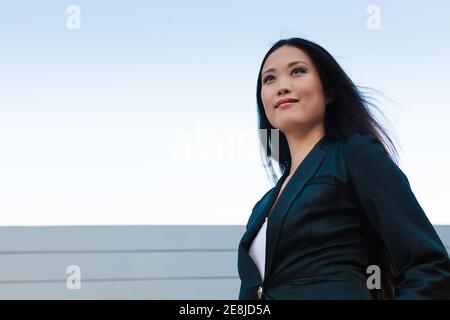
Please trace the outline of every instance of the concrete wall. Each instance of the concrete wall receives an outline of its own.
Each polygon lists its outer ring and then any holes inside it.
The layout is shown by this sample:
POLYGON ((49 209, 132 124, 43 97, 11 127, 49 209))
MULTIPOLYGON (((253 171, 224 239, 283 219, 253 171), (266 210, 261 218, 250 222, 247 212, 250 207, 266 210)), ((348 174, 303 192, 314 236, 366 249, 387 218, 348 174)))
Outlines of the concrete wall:
MULTIPOLYGON (((0 227, 0 299, 237 299, 240 283, 237 271, 237 246, 246 226, 60 226, 56 227, 0 227), (80 267, 81 289, 67 289, 67 279, 72 275, 67 273, 67 268, 72 265, 80 267)), ((450 253, 450 226, 435 226, 442 240, 450 253)))

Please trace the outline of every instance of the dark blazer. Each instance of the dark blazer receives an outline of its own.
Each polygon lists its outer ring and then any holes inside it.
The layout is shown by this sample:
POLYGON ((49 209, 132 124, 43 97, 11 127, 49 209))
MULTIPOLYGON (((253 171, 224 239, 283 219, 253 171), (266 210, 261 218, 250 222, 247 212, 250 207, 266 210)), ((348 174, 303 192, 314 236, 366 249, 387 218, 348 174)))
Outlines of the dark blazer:
POLYGON ((372 299, 377 297, 380 290, 369 289, 365 280, 374 273, 366 271, 369 265, 376 264, 380 267, 383 280, 392 272, 395 299, 450 299, 450 263, 448 253, 411 190, 408 179, 395 163, 390 159, 379 141, 372 135, 354 134, 344 140, 332 141, 325 136, 319 140, 298 167, 285 187, 269 215, 269 211, 288 173, 283 174, 275 186, 266 193, 254 206, 238 249, 238 270, 241 281, 239 299, 330 299, 372 299), (268 214, 264 282, 249 252, 250 245, 268 214), (383 264, 382 254, 391 264, 383 264))

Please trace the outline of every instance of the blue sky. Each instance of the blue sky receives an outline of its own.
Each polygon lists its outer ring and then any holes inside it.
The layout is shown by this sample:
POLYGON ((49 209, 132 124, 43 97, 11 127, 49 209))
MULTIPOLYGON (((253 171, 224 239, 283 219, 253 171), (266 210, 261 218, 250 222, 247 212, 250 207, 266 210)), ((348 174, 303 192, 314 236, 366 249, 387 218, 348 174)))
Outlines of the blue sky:
POLYGON ((339 62, 356 84, 376 89, 385 94, 377 96, 381 110, 387 115, 400 150, 400 166, 407 176, 415 194, 433 224, 450 224, 446 200, 450 174, 446 168, 449 162, 450 116, 447 85, 450 81, 450 46, 448 40, 450 3, 446 1, 235 1, 217 2, 195 1, 90 1, 2 1, 0 13, 0 197, 1 225, 130 224, 245 224, 254 204, 271 187, 257 154, 255 89, 258 69, 262 58, 272 44, 282 38, 295 36, 304 37, 325 47, 339 62), (65 24, 70 15, 66 11, 71 4, 80 7, 80 29, 69 30, 65 24), (369 29, 366 24, 371 15, 366 9, 375 4, 380 10, 380 29, 369 29))

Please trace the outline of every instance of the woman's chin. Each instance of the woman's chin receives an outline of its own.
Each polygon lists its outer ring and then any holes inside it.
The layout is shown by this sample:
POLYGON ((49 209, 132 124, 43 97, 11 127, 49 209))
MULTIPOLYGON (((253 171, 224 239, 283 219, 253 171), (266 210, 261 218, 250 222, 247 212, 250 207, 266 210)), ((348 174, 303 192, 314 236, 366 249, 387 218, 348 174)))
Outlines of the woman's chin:
POLYGON ((292 119, 292 116, 291 118, 279 119, 275 123, 276 126, 273 126, 283 132, 288 132, 297 129, 298 131, 298 128, 306 125, 310 122, 309 121, 300 119, 292 119))

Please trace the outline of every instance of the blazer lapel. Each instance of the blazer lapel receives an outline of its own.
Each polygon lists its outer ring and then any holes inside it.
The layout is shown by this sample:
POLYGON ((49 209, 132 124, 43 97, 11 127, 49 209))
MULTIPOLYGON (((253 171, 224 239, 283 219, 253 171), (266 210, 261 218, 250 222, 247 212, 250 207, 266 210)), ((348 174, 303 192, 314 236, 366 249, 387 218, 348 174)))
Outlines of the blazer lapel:
POLYGON ((278 181, 276 185, 269 192, 263 201, 255 207, 254 215, 250 219, 247 229, 242 238, 239 244, 238 251, 238 257, 239 261, 238 265, 238 269, 241 280, 249 287, 257 286, 261 284, 262 280, 260 273, 255 263, 249 254, 249 249, 252 241, 256 236, 257 233, 260 229, 275 199, 282 184, 288 173, 286 172, 278 181))
POLYGON ((264 222, 265 218, 269 213, 269 210, 272 208, 268 219, 270 220, 267 227, 266 240, 266 253, 265 280, 270 270, 277 245, 279 234, 286 214, 295 198, 299 195, 310 178, 312 178, 319 168, 324 158, 327 149, 330 143, 325 135, 311 150, 298 167, 284 189, 274 207, 273 206, 282 184, 288 175, 287 171, 282 175, 274 187, 270 190, 268 195, 255 209, 254 216, 249 222, 248 227, 241 240, 239 246, 239 258, 242 264, 239 268, 239 272, 242 280, 247 282, 248 285, 259 285, 262 280, 256 265, 248 253, 251 242, 254 238, 264 222))
POLYGON ((297 168, 293 174, 290 181, 288 182, 271 212, 268 219, 266 239, 266 254, 265 277, 266 278, 270 271, 278 243, 281 228, 285 217, 291 206, 294 201, 303 190, 307 182, 315 175, 323 161, 329 145, 329 140, 325 136, 320 140, 319 140, 297 168))
POLYGON ((264 222, 265 218, 269 213, 270 208, 272 207, 281 186, 288 174, 287 172, 282 175, 274 187, 270 190, 268 195, 263 200, 255 209, 255 213, 253 218, 249 221, 247 231, 244 235, 242 241, 246 249, 249 249, 250 243, 256 235, 259 230, 264 222))

